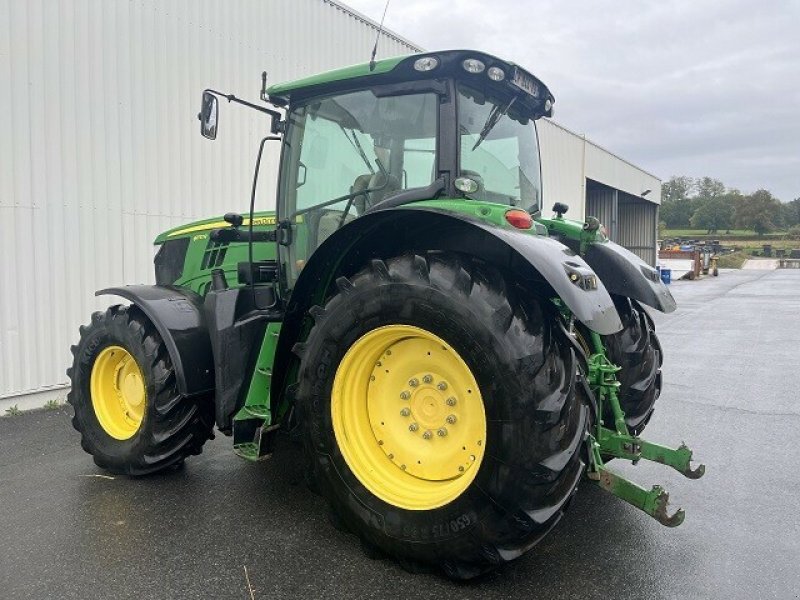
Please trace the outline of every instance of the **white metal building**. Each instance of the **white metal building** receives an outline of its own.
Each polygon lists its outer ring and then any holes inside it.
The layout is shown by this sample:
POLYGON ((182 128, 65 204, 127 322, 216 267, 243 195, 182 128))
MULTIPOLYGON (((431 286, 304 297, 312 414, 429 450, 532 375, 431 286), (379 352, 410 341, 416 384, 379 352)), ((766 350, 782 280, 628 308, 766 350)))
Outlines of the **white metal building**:
MULTIPOLYGON (((92 297, 94 290, 116 284, 153 282, 152 241, 158 232, 190 220, 247 208, 255 148, 266 127, 263 117, 229 104, 220 112, 225 124, 215 145, 199 139, 197 115, 201 91, 208 86, 249 99, 257 98, 263 69, 274 83, 369 59, 377 24, 333 0, 170 0, 0 0, 0 104, 4 133, 0 138, 0 250, 6 275, 0 289, 0 411, 12 405, 33 406, 65 395, 65 370, 71 360, 69 348, 78 338, 78 326, 109 301, 92 297)), ((546 204, 560 200, 571 205, 569 216, 582 217, 585 210, 600 212, 619 240, 631 246, 655 244, 655 214, 660 197, 659 180, 549 121, 540 127, 546 204), (640 194, 650 188, 645 202, 640 194)), ((420 51, 420 47, 388 31, 379 43, 379 57, 420 51)), ((266 191, 276 174, 277 148, 270 146, 260 189, 266 191)), ((267 208, 270 201, 265 194, 258 205, 267 208)))

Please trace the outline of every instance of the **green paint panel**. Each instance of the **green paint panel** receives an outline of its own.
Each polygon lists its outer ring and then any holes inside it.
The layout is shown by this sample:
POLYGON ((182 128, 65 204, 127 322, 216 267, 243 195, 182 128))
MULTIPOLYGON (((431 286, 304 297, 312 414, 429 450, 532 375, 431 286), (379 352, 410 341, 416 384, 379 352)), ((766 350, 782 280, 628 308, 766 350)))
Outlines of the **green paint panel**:
POLYGON ((296 90, 314 86, 319 86, 359 77, 384 74, 394 69, 399 63, 413 55, 406 55, 376 61, 374 68, 370 70, 369 63, 358 64, 283 83, 276 84, 267 88, 267 94, 271 97, 286 97, 296 90))
POLYGON ((245 418, 263 418, 266 426, 271 424, 270 399, 270 391, 272 375, 272 369, 282 323, 268 323, 246 398, 245 405, 234 418, 238 419, 245 418))

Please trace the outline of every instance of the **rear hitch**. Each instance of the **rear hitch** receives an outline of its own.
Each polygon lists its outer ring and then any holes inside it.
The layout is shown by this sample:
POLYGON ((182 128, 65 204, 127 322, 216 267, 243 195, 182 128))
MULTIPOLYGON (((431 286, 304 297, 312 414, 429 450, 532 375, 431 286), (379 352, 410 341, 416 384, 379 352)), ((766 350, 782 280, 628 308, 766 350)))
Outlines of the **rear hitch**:
POLYGON ((683 523, 685 516, 685 511, 681 507, 673 515, 668 514, 669 494, 660 485, 654 485, 649 491, 603 467, 598 472, 597 484, 602 488, 648 514, 667 527, 675 527, 683 523))
POLYGON ((654 485, 649 491, 635 483, 608 469, 602 457, 610 457, 631 460, 635 465, 641 458, 671 467, 689 479, 698 479, 705 474, 705 464, 692 468, 692 452, 684 442, 676 449, 649 442, 629 433, 617 393, 619 383, 615 377, 620 368, 608 360, 600 336, 592 331, 592 341, 596 352, 588 358, 588 383, 597 406, 597 421, 595 429, 587 438, 590 462, 588 477, 602 488, 646 513, 665 526, 676 527, 684 521, 685 513, 681 507, 672 514, 668 513, 669 494, 662 486, 654 485), (614 429, 606 428, 602 420, 604 402, 609 404, 614 420, 614 429))

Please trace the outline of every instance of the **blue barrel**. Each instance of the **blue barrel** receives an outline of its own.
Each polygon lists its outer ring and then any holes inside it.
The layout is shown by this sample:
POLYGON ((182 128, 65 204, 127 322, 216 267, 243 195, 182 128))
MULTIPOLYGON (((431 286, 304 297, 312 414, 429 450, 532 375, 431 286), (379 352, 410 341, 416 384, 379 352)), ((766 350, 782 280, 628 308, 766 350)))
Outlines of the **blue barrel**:
POLYGON ((662 282, 668 286, 671 282, 671 269, 662 267, 660 270, 661 278, 662 282))

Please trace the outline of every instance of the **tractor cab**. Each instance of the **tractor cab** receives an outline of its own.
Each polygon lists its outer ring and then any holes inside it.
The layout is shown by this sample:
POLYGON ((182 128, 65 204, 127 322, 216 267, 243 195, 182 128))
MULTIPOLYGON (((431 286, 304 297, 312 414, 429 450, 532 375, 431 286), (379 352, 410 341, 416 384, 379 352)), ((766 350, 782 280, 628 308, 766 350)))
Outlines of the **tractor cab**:
MULTIPOLYGON (((535 119, 552 114, 554 98, 537 78, 518 66, 476 51, 448 51, 382 60, 266 88, 261 96, 286 113, 284 118, 273 115, 273 132, 283 133, 283 147, 277 197, 277 217, 284 231, 280 263, 286 285, 290 290, 312 254, 331 234, 359 217, 372 212, 438 198, 463 199, 518 208, 532 214, 540 208, 541 180, 535 119)), ((213 138, 217 135, 217 103, 213 91, 205 91, 201 116, 203 136, 213 138)))

